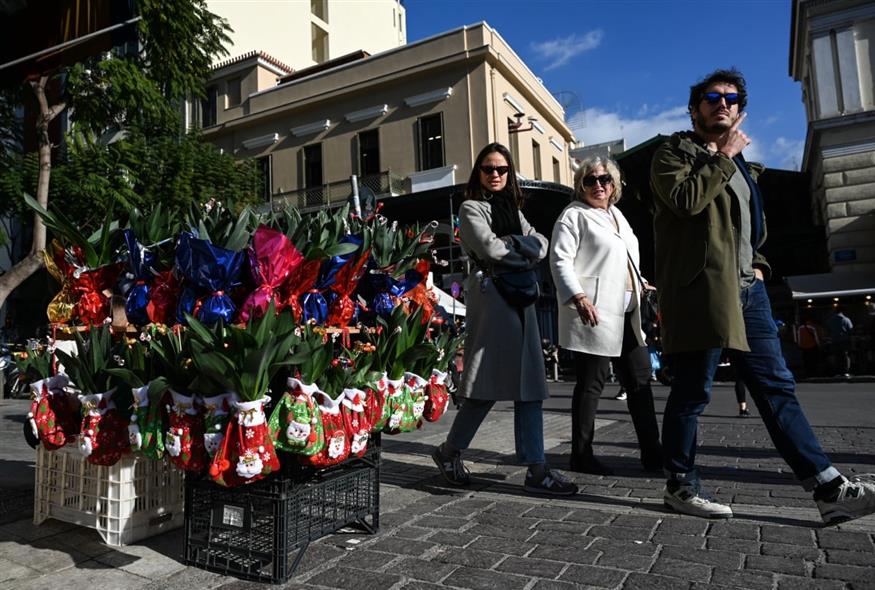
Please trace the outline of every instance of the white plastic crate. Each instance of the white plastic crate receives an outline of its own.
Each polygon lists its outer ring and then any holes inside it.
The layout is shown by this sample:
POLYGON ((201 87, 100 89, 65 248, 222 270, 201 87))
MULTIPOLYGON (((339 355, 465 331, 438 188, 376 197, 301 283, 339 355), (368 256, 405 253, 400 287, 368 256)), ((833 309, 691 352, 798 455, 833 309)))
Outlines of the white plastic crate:
POLYGON ((96 529, 106 544, 114 546, 125 545, 182 526, 184 499, 184 473, 165 461, 157 461, 136 455, 128 455, 113 466, 99 466, 88 463, 75 446, 68 446, 56 451, 48 451, 38 446, 34 500, 34 523, 39 524, 50 518, 96 529))

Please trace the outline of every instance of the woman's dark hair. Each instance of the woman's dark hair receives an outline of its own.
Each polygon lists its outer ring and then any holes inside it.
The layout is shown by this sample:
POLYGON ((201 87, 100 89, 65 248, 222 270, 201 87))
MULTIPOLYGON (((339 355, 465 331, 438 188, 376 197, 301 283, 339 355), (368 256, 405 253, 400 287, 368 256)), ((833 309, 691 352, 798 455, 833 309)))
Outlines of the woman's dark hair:
POLYGON ((688 110, 691 115, 696 112, 705 92, 709 86, 715 83, 722 83, 731 84, 736 87, 739 97, 738 107, 739 113, 745 109, 747 102, 746 82, 742 74, 735 67, 728 69, 720 69, 716 70, 691 87, 690 92, 688 106, 688 110))
POLYGON ((483 160, 491 153, 498 153, 502 155, 508 163, 509 169, 507 175, 507 182, 505 188, 513 197, 518 207, 522 207, 524 198, 521 190, 517 182, 516 173, 513 157, 507 147, 499 143, 490 143, 481 150, 474 161, 474 165, 465 190, 465 199, 485 200, 484 194, 484 190, 480 181, 480 172, 479 167, 483 160))

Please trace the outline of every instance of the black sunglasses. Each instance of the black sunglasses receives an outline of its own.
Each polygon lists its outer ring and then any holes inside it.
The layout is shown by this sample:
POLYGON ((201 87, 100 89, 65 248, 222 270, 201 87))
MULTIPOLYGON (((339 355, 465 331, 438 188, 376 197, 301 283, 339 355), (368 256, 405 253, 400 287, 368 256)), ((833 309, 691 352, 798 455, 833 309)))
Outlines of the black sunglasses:
POLYGON ((604 174, 599 176, 591 175, 585 176, 582 181, 583 186, 587 187, 591 187, 595 186, 598 181, 603 187, 613 182, 613 177, 609 174, 604 174))
POLYGON ((491 176, 493 172, 497 172, 499 176, 503 176, 509 172, 509 166, 498 166, 484 165, 480 165, 479 168, 482 173, 488 176, 491 176))
POLYGON ((729 93, 709 92, 703 93, 702 99, 712 105, 718 104, 721 99, 725 99, 727 106, 738 104, 739 100, 739 94, 736 92, 729 93))

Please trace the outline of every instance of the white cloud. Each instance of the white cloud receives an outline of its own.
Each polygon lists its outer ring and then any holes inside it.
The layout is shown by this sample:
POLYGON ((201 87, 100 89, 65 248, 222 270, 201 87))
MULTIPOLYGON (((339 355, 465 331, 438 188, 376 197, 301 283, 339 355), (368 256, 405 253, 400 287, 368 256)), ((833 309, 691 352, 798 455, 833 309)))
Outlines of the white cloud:
POLYGON ((600 30, 592 30, 581 36, 574 34, 567 37, 540 42, 532 42, 531 47, 539 60, 551 62, 544 68, 545 72, 567 64, 575 55, 594 49, 600 45, 605 33, 600 30))
MULTIPOLYGON (((599 108, 590 108, 571 115, 566 121, 579 141, 585 146, 624 138, 627 149, 646 141, 658 134, 669 135, 677 131, 689 130, 691 126, 686 106, 659 109, 644 105, 636 115, 627 117, 619 113, 607 111, 599 108)), ((762 162, 770 167, 794 170, 800 169, 805 141, 779 137, 768 146, 748 131, 751 143, 744 151, 745 158, 749 161, 762 162)))

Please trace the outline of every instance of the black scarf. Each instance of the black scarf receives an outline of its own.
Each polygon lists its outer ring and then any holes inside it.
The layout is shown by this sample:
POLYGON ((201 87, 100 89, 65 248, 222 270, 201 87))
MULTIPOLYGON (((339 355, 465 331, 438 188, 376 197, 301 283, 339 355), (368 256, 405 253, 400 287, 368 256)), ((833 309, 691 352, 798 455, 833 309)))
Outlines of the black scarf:
POLYGON ((507 191, 492 193, 488 201, 490 203, 492 216, 491 227, 494 234, 499 237, 503 237, 509 235, 522 235, 522 230, 519 215, 519 209, 511 193, 507 191))

